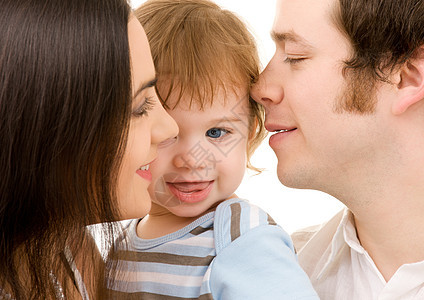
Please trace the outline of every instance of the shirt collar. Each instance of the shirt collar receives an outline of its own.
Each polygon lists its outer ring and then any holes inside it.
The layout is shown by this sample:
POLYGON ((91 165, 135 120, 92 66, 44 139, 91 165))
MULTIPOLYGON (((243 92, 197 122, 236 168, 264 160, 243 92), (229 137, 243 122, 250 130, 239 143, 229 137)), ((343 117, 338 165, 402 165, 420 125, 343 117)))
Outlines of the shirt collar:
POLYGON ((333 263, 339 255, 340 252, 347 247, 351 247, 356 251, 364 251, 357 237, 354 219, 352 212, 349 209, 345 208, 340 222, 337 228, 331 243, 331 249, 327 260, 317 277, 320 278, 324 275, 327 270, 329 270, 333 263))
MULTIPOLYGON (((339 265, 336 262, 341 252, 346 250, 350 251, 350 249, 360 254, 364 254, 368 255, 365 249, 361 245, 357 235, 354 217, 353 213, 349 209, 345 208, 343 214, 343 215, 331 242, 331 249, 327 260, 317 277, 319 279, 323 277, 332 267, 336 267, 339 265)), ((386 289, 401 291, 411 290, 422 285, 424 277, 424 261, 415 263, 402 265, 387 284, 386 289)), ((378 272, 377 268, 375 267, 376 272, 378 272)))
POLYGON ((365 250, 360 243, 359 238, 358 240, 355 222, 353 213, 349 210, 347 210, 344 216, 340 225, 343 229, 343 236, 344 242, 348 244, 350 248, 357 252, 363 255, 366 251, 365 250))
POLYGON ((347 211, 340 224, 343 228, 344 241, 350 248, 360 254, 363 254, 369 261, 373 268, 378 274, 382 281, 387 284, 385 289, 393 293, 393 292, 401 294, 408 290, 412 290, 422 285, 423 285, 424 273, 424 261, 402 265, 387 283, 386 282, 365 249, 361 245, 357 235, 356 227, 353 213, 351 211, 347 211))

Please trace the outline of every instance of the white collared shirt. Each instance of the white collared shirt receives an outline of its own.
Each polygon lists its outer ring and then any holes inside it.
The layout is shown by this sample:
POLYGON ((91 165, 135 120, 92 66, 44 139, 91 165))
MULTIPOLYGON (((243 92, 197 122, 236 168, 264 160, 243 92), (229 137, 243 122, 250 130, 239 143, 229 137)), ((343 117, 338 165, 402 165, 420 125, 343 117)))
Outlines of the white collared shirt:
POLYGON ((349 299, 362 300, 383 300, 424 299, 424 261, 416 263, 402 265, 387 283, 384 278, 365 249, 361 245, 356 234, 356 230, 353 220, 353 215, 348 209, 344 209, 329 221, 321 226, 295 232, 292 236, 295 246, 298 250, 299 262, 309 276, 313 285, 321 299, 327 300, 345 300, 349 299))

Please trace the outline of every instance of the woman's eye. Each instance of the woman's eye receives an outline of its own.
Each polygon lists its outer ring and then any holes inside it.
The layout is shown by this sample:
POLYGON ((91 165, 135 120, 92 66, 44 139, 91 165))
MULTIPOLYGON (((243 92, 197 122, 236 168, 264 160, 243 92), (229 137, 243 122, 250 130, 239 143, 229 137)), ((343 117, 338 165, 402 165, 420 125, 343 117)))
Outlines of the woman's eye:
POLYGON ((145 100, 142 105, 133 111, 132 114, 136 117, 138 117, 147 116, 149 111, 153 109, 155 105, 155 99, 152 97, 146 97, 145 100))
POLYGON ((220 138, 224 136, 229 133, 229 131, 225 129, 221 128, 211 128, 206 132, 206 136, 215 139, 220 138))

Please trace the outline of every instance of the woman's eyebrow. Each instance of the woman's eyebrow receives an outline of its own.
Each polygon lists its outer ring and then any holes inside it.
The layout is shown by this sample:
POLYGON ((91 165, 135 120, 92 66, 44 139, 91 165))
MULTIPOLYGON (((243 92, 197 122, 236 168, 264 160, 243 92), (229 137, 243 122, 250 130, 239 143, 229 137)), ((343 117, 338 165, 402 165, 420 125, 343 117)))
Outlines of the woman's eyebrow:
POLYGON ((155 86, 157 82, 157 78, 155 76, 155 78, 141 85, 134 94, 133 98, 135 98, 144 90, 148 88, 153 87, 155 86))

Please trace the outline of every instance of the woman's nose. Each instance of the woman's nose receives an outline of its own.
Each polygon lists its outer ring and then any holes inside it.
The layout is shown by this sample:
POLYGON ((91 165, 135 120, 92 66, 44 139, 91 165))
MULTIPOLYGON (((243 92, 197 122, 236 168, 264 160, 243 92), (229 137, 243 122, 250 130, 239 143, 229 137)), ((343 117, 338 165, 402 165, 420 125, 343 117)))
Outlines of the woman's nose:
POLYGON ((157 115, 155 124, 153 124, 152 129, 152 144, 158 144, 170 138, 177 136, 179 131, 178 126, 174 119, 166 112, 162 105, 158 102, 158 110, 159 110, 157 115))

